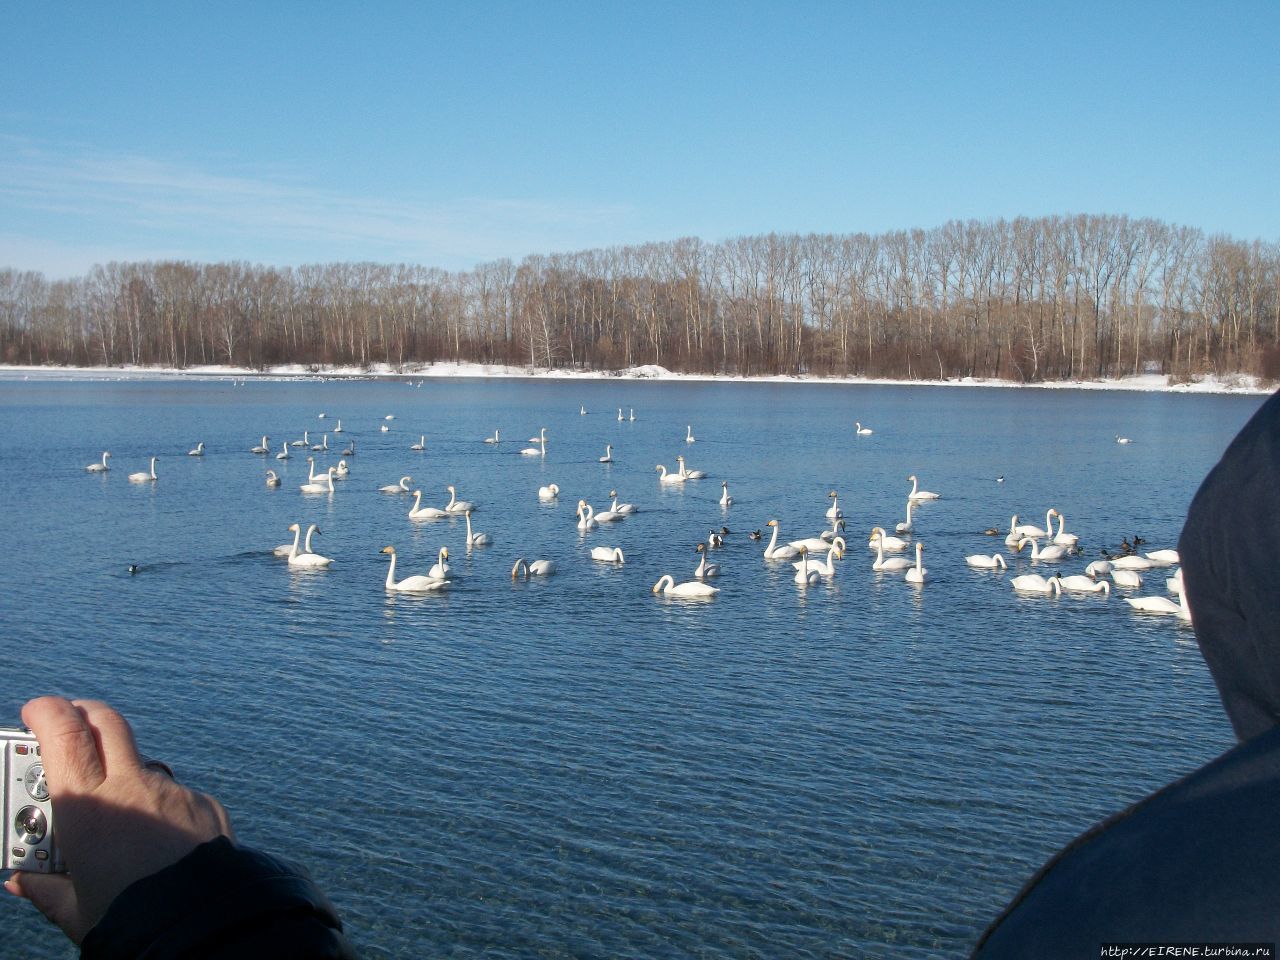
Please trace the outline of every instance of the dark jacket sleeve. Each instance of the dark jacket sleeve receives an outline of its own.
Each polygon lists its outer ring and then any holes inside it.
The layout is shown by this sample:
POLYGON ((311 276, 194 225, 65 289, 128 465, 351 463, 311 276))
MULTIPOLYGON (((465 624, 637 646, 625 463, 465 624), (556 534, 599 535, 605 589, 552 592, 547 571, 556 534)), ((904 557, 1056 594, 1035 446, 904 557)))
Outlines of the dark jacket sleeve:
POLYGON ((301 868, 265 854, 238 846, 223 837, 199 846, 179 862, 131 885, 112 902, 108 912, 82 941, 82 960, 173 960, 177 958, 209 958, 215 960, 261 956, 284 956, 325 960, 353 960, 357 956, 344 936, 334 908, 301 868))

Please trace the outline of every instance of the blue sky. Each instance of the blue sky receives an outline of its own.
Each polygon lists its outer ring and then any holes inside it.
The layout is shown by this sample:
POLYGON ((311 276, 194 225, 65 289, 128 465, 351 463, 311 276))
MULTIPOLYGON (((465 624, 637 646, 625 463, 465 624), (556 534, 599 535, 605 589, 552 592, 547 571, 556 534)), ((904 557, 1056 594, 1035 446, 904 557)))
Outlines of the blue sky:
POLYGON ((17 3, 5 5, 0 28, 0 265, 71 277, 108 260, 238 260, 285 265, 340 260, 420 263, 454 270, 492 259, 695 236, 711 241, 768 231, 837 233, 934 226, 951 219, 1084 212, 1149 216, 1249 239, 1280 240, 1280 57, 1280 3, 697 3, 264 3, 17 3))

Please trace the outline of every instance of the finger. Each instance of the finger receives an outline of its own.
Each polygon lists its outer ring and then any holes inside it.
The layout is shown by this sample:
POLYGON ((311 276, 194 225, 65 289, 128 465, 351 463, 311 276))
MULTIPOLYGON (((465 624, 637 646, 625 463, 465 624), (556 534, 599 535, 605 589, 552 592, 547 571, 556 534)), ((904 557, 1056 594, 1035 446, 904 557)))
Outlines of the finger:
POLYGON ((143 761, 138 751, 131 727, 123 716, 104 702, 93 700, 77 700, 71 701, 82 712, 95 736, 104 767, 107 775, 124 770, 137 770, 143 766, 143 761))
POLYGON ((105 780, 105 772, 96 737, 82 711, 69 701, 60 697, 41 697, 26 703, 21 713, 24 722, 37 738, 51 794, 56 798, 61 794, 90 792, 105 780))
POLYGON ((86 932, 73 884, 69 876, 63 875, 15 872, 4 886, 12 893, 31 901, 42 914, 58 926, 78 944, 86 932))

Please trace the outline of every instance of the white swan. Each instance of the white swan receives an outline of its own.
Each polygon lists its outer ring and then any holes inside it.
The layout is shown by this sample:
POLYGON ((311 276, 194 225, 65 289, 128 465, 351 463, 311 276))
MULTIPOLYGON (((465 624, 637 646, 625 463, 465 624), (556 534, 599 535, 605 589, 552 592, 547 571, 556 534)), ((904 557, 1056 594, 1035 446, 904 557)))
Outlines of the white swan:
POLYGON ((729 493, 727 487, 727 481, 722 481, 722 495, 719 501, 720 506, 723 508, 727 508, 733 504, 733 498, 729 493))
MULTIPOLYGON (((420 439, 417 443, 410 445, 410 451, 420 452, 425 450, 425 435, 420 435, 420 439)), ((393 555, 393 565, 394 563, 394 553, 393 555)))
POLYGON ((511 575, 513 580, 521 579, 522 575, 526 579, 532 576, 545 576, 554 574, 557 569, 555 562, 550 560, 538 560, 528 563, 522 558, 518 558, 513 567, 511 575))
POLYGON ((1086 575, 1096 578, 1112 572, 1112 566, 1111 561, 1101 560, 1099 561, 1094 561, 1088 564, 1085 571, 1086 575))
POLYGON ((1174 565, 1180 563, 1180 557, 1177 550, 1169 549, 1164 549, 1145 553, 1146 558, 1158 565, 1174 565))
POLYGON ((634 412, 634 408, 629 408, 629 420, 633 422, 637 419, 634 412))
POLYGON ((812 552, 819 553, 827 550, 834 544, 838 544, 842 552, 848 546, 843 537, 838 535, 831 540, 826 539, 826 530, 823 535, 789 542, 789 545, 797 549, 803 547, 812 552))
POLYGON ((268 448, 269 436, 264 435, 261 440, 260 444, 249 449, 251 453, 262 455, 269 453, 269 446, 268 448))
POLYGON ((832 530, 825 530, 820 534, 820 538, 828 543, 832 542, 838 537, 843 537, 843 534, 846 529, 846 524, 844 518, 834 518, 832 524, 832 530))
POLYGON ((1149 569, 1157 565, 1154 561, 1146 558, 1131 555, 1112 558, 1111 561, 1113 570, 1144 570, 1149 569))
POLYGON ((589 531, 595 529, 597 525, 593 515, 593 508, 584 500, 579 499, 576 514, 578 518, 577 529, 580 531, 589 531))
POLYGON ((913 511, 914 501, 908 499, 906 506, 906 520, 898 523, 895 528, 895 532, 900 533, 911 533, 913 530, 913 511))
POLYGON ((719 576, 721 568, 719 563, 708 563, 706 557, 707 545, 704 543, 700 543, 694 548, 700 555, 700 561, 694 572, 694 577, 699 580, 703 580, 707 578, 719 576))
POLYGON ((874 431, 872 429, 863 427, 860 421, 855 421, 856 434, 860 436, 868 436, 872 435, 874 431))
MULTIPOLYGON (((592 514, 593 518, 599 523, 615 522, 624 519, 625 514, 610 508, 601 512, 592 514)), ((611 495, 617 496, 612 491, 611 495)))
POLYGON ((1129 444, 1133 441, 1129 438, 1118 435, 1115 436, 1115 442, 1119 444, 1129 444))
POLYGON ((719 588, 697 581, 692 581, 676 584, 673 577, 669 574, 662 576, 652 589, 651 593, 674 597, 689 598, 710 598, 719 593, 719 588))
POLYGON ((351 457, 355 455, 355 441, 353 437, 345 449, 341 452, 341 456, 346 457, 351 457))
POLYGON ((828 498, 832 500, 832 504, 826 511, 824 516, 830 519, 837 519, 843 517, 843 513, 839 506, 837 491, 829 491, 828 498))
POLYGON ((1141 587, 1143 581, 1139 572, 1135 570, 1121 569, 1112 569, 1110 573, 1113 581, 1117 587, 1136 588, 1141 587))
POLYGON ((900 538, 888 535, 883 527, 876 526, 872 529, 868 543, 869 548, 878 546, 887 552, 901 552, 906 550, 907 542, 900 538))
MULTIPOLYGON (((273 547, 273 556, 286 558, 298 551, 298 547, 301 537, 301 526, 297 523, 293 523, 287 529, 294 533, 293 541, 273 547)), ((308 529, 308 544, 312 531, 319 528, 313 523, 308 529)), ((311 552, 308 545, 303 552, 311 552)))
POLYGON ((155 471, 155 467, 158 457, 153 456, 150 460, 150 472, 143 471, 135 472, 128 475, 129 482, 136 483, 146 483, 156 481, 158 478, 155 471))
POLYGON ((540 435, 538 438, 531 438, 530 442, 538 443, 540 447, 531 447, 525 448, 520 451, 521 455, 530 456, 545 456, 546 446, 545 428, 541 428, 540 435))
POLYGON ((500 443, 500 434, 498 429, 495 429, 494 435, 491 437, 486 437, 483 442, 487 444, 496 444, 500 443))
POLYGON ((611 445, 607 444, 604 456, 599 458, 599 463, 612 463, 611 445))
POLYGON ((821 573, 815 568, 811 568, 807 559, 808 549, 803 547, 799 551, 800 558, 793 579, 795 583, 805 586, 817 584, 822 580, 821 573))
POLYGON ((680 468, 679 473, 686 479, 702 479, 706 477, 706 472, 701 470, 690 470, 686 469, 685 461, 683 455, 676 458, 680 468))
POLYGON ((922 566, 922 559, 923 545, 920 541, 916 543, 916 557, 915 564, 906 571, 905 578, 907 582, 919 584, 923 584, 928 570, 922 566))
POLYGON ((311 494, 331 494, 335 492, 333 481, 333 476, 336 468, 330 467, 325 474, 320 475, 314 480, 300 486, 300 490, 304 493, 311 494))
POLYGON ((267 470, 265 482, 268 487, 278 487, 282 483, 280 479, 273 470, 267 470))
POLYGON ((337 420, 337 425, 332 432, 339 433, 343 432, 343 431, 341 418, 337 420))
POLYGON ((390 428, 387 424, 380 425, 380 432, 389 432, 390 428))
POLYGON ((1009 531, 1004 541, 1008 547, 1015 547, 1018 541, 1022 538, 1018 530, 1018 521, 1019 517, 1015 514, 1011 518, 1009 531))
POLYGON ((295 447, 306 447, 310 444, 308 432, 305 429, 303 439, 294 441, 290 444, 295 447))
POLYGON ((584 405, 580 405, 579 414, 585 416, 587 412, 584 405))
POLYGON ((322 438, 322 443, 314 445, 310 448, 314 451, 323 452, 328 452, 327 438, 327 434, 324 434, 322 438))
POLYGON ((684 483, 688 477, 679 473, 668 473, 665 465, 659 464, 655 468, 660 475, 660 483, 669 484, 684 483))
MULTIPOLYGON (((832 543, 827 548, 827 557, 825 561, 819 560, 813 560, 805 558, 792 564, 795 569, 800 570, 803 564, 807 564, 808 569, 816 571, 824 578, 835 577, 835 560, 843 557, 845 548, 842 538, 838 543, 832 543)), ((806 553, 810 552, 806 548, 806 553)))
POLYGON ((623 422, 624 418, 622 408, 619 407, 617 413, 617 418, 618 422, 623 422))
POLYGON ((599 546, 592 548, 590 555, 592 560, 604 562, 615 562, 620 564, 625 562, 623 554, 620 548, 614 548, 599 546))
POLYGON ((798 548, 786 544, 779 546, 777 542, 779 527, 777 519, 771 519, 767 525, 773 528, 771 540, 764 550, 764 558, 768 560, 789 560, 795 557, 799 552, 798 548))
POLYGON ((1007 564, 1003 556, 997 553, 989 556, 985 555, 970 555, 965 557, 965 563, 971 567, 982 569, 993 569, 997 568, 1007 570, 1007 564))
POLYGON ((1105 580, 1095 580, 1085 575, 1078 574, 1059 578, 1059 583, 1062 590, 1068 592, 1100 592, 1108 597, 1110 592, 1110 584, 1105 580))
POLYGON ((1164 597, 1154 596, 1131 598, 1125 598, 1125 602, 1138 611, 1163 614, 1175 614, 1185 620, 1190 620, 1191 616, 1186 600, 1185 591, 1178 595, 1179 599, 1176 603, 1164 597))
MULTIPOLYGON (((286 460, 291 458, 291 456, 287 442, 282 442, 282 449, 280 453, 276 454, 276 459, 281 460, 286 460)), ((308 458, 309 462, 312 458, 308 458)))
POLYGON ((1031 557, 1033 561, 1043 561, 1048 562, 1060 560, 1067 556, 1067 548, 1056 544, 1049 544, 1042 548, 1038 545, 1038 540, 1031 537, 1022 537, 1014 549, 1019 553, 1023 546, 1029 543, 1031 547, 1031 557))
POLYGON ((379 492, 392 494, 407 493, 411 492, 410 484, 411 476, 406 475, 401 478, 398 484, 385 485, 379 488, 379 492))
POLYGON ((345 459, 341 459, 334 470, 335 479, 344 480, 348 478, 350 470, 345 459))
POLYGON ((916 475, 912 475, 907 478, 912 482, 912 490, 908 496, 909 499, 918 501, 939 499, 940 495, 934 492, 919 490, 917 486, 918 481, 916 475))
POLYGON ((471 511, 467 510, 464 514, 466 522, 467 533, 465 542, 469 546, 485 546, 492 544, 492 539, 490 535, 486 533, 473 533, 471 523, 471 511))
POLYGON ((441 547, 439 552, 437 562, 429 569, 428 576, 434 579, 445 580, 453 569, 447 562, 449 554, 447 547, 441 547))
POLYGON ((1058 521, 1058 527, 1057 532, 1053 537, 1053 542, 1062 546, 1071 547, 1075 546, 1078 542, 1078 536, 1072 533, 1065 532, 1065 518, 1063 514, 1055 509, 1053 512, 1057 517, 1058 521))
POLYGON ((539 487, 538 496, 540 500, 549 501, 556 499, 560 491, 558 484, 553 483, 548 485, 539 487))
POLYGON ((685 438, 687 443, 691 443, 695 442, 696 438, 692 435, 691 425, 687 425, 687 434, 685 438))
POLYGON ((196 447, 188 452, 188 456, 193 456, 198 457, 203 456, 204 450, 204 445, 203 441, 198 441, 196 447))
POLYGON ((413 491, 414 500, 414 504, 408 513, 409 518, 414 520, 425 519, 436 519, 449 516, 446 511, 433 507, 421 507, 421 489, 413 491))
POLYGON ((1043 538, 1049 536, 1052 530, 1052 518, 1056 513, 1055 508, 1049 508, 1046 513, 1046 523, 1044 528, 1029 524, 1018 525, 1014 529, 1021 537, 1028 538, 1043 538))
POLYGON ((450 501, 444 508, 446 512, 456 514, 471 511, 475 511, 477 508, 472 502, 463 500, 458 500, 456 496, 456 491, 454 485, 450 485, 446 488, 450 493, 450 501))
POLYGON ((111 455, 109 451, 103 451, 101 462, 97 462, 90 464, 85 467, 85 471, 97 473, 109 471, 109 466, 107 462, 111 455))
POLYGON ((395 415, 391 414, 387 414, 389 415, 384 416, 384 420, 389 421, 391 421, 395 419, 395 415))
MULTIPOLYGON (((303 553, 298 553, 298 538, 296 534, 297 524, 293 524, 290 529, 295 531, 295 539, 287 561, 291 568, 315 569, 329 566, 333 561, 329 558, 311 552, 303 553)), ((313 527, 318 533, 318 528, 313 527)))
POLYGON ((877 537, 875 543, 878 556, 871 566, 874 571, 895 572, 904 570, 913 566, 913 562, 905 557, 891 557, 887 558, 884 556, 883 537, 877 537))
POLYGON ((636 508, 633 504, 627 503, 619 503, 617 499, 618 495, 616 490, 611 490, 609 495, 612 499, 610 510, 615 513, 622 515, 629 515, 636 512, 636 508))
POLYGON ((1052 576, 1047 579, 1037 574, 1027 574, 1012 578, 1009 582, 1015 591, 1035 593, 1061 593, 1061 582, 1058 577, 1052 576))
POLYGON ((1184 588, 1182 570, 1180 569, 1171 577, 1166 579, 1166 587, 1169 592, 1176 595, 1181 594, 1184 588))

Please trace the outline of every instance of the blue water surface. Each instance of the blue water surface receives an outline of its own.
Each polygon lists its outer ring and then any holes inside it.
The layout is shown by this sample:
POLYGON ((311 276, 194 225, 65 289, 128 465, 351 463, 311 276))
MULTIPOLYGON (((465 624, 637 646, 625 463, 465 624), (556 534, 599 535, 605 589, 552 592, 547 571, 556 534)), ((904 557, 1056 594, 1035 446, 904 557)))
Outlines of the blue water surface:
MULTIPOLYGON (((1230 747, 1232 736, 1189 628, 1174 618, 1136 615, 1116 596, 1018 597, 1007 583, 1016 572, 1048 572, 1022 555, 1006 573, 968 569, 964 555, 1010 550, 983 530, 1061 510, 1085 553, 1056 566, 1069 573, 1136 532, 1153 548, 1174 547, 1191 495, 1261 397, 805 384, 494 381, 21 380, 0 379, 0 500, 7 510, 0 587, 11 670, 0 704, 0 723, 13 724, 25 699, 46 692, 107 699, 133 720, 143 751, 171 760, 183 780, 224 800, 242 840, 305 863, 337 905, 365 957, 924 957, 961 955, 1046 856, 1089 825, 1230 747), (778 519, 784 540, 817 535, 832 491, 839 492, 850 549, 833 582, 799 588, 789 563, 767 563, 748 533, 778 519), (914 515, 929 577, 921 589, 871 570, 868 530, 903 520, 910 473, 942 497, 914 515), (708 603, 660 599, 649 590, 662 573, 689 580, 700 540, 725 525, 720 594, 708 603), (319 438, 342 418, 321 467, 354 439, 349 475, 332 496, 305 496, 305 451, 277 462, 281 441, 319 438), (462 519, 409 521, 409 498, 376 492, 407 473, 427 504, 443 506, 453 483, 493 545, 467 550, 462 519), (458 573, 449 591, 420 598, 387 594, 385 544, 397 547, 400 576, 425 572, 443 545, 458 573), (319 524, 315 550, 335 559, 326 572, 294 573, 270 552, 293 522, 319 524), (573 513, 580 496, 603 510, 613 489, 639 513, 580 535, 573 513), (681 455, 708 479, 666 487, 654 468, 681 455), (558 575, 513 584, 515 558, 556 560, 558 575), (592 562, 591 546, 620 546, 624 565, 592 562), (125 480, 159 455, 154 485, 125 480), (545 427, 546 457, 518 454, 545 427), (108 474, 84 472, 105 448, 113 454, 108 474), (540 503, 537 488, 555 481, 559 500, 540 503), (284 477, 278 490, 262 482, 268 467, 284 477), (247 452, 267 433, 272 456, 247 452), (724 480, 735 503, 719 506, 724 480), (855 418, 876 433, 854 436, 855 418)), ((2 898, 7 939, 35 958, 75 953, 26 903, 2 898)), ((1157 570, 1140 592, 1163 594, 1166 572, 1157 570)))

